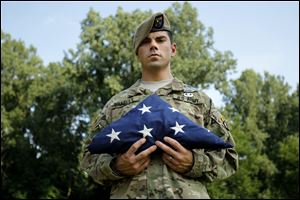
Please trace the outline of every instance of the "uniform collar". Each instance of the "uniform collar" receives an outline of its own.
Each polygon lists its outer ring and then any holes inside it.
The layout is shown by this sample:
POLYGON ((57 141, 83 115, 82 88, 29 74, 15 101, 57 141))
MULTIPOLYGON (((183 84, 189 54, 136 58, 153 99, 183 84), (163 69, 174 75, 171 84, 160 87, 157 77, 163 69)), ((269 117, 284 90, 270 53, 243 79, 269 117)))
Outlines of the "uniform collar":
MULTIPOLYGON (((165 86, 157 90, 155 93, 159 95, 166 95, 172 92, 173 91, 183 91, 184 85, 184 83, 180 80, 174 77, 173 81, 165 86)), ((128 93, 129 97, 135 96, 139 94, 144 95, 152 94, 153 93, 149 90, 141 87, 141 79, 139 79, 129 88, 127 89, 129 90, 128 93)))

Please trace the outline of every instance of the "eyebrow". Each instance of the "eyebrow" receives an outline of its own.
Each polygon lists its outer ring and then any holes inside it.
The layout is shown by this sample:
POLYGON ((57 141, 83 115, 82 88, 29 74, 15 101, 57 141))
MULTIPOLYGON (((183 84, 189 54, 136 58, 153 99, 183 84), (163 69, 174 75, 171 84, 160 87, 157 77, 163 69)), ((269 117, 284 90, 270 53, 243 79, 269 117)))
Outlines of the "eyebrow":
MULTIPOLYGON (((153 38, 154 39, 156 40, 157 39, 163 39, 168 37, 163 35, 162 36, 158 36, 153 38)), ((144 38, 147 39, 152 39, 152 38, 148 37, 144 38)))

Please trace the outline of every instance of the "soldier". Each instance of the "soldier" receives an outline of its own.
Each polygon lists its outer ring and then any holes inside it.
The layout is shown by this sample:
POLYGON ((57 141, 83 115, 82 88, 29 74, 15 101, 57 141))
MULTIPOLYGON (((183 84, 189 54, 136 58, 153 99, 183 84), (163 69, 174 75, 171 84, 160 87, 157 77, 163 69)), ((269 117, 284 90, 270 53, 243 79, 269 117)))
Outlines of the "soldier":
MULTIPOLYGON (((82 169, 100 185, 111 185, 111 198, 183 198, 187 199, 194 198, 210 198, 204 183, 227 178, 236 172, 238 165, 238 155, 234 148, 214 150, 199 149, 187 150, 175 140, 166 136, 164 140, 169 146, 158 141, 152 146, 136 155, 137 150, 145 141, 144 137, 137 141, 123 154, 112 156, 108 154, 91 154, 86 149, 93 136, 92 134, 85 144, 85 149, 81 164, 82 169), (163 154, 152 153, 158 148, 163 149, 163 154)), ((161 13, 156 13, 139 25, 136 31, 133 41, 134 51, 142 66, 142 77, 134 85, 111 98, 107 103, 93 124, 93 132, 98 131, 119 118, 148 96, 155 92, 159 96, 195 122, 211 130, 224 140, 234 145, 234 141, 224 118, 214 106, 211 99, 207 95, 195 88, 187 85, 172 76, 170 59, 176 55, 176 45, 172 40, 172 33, 169 22, 165 14, 161 13)))

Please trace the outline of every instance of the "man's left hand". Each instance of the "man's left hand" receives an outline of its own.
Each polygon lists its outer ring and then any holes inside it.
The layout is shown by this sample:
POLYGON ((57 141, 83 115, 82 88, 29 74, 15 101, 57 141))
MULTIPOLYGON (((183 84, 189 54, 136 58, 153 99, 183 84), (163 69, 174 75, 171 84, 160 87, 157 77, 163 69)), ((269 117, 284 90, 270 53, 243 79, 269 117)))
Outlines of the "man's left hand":
POLYGON ((163 160, 170 168, 179 173, 185 173, 191 170, 191 169, 193 165, 193 153, 182 146, 180 143, 173 139, 169 137, 164 137, 164 141, 169 144, 173 147, 173 149, 159 141, 156 141, 155 144, 165 152, 161 155, 163 160))

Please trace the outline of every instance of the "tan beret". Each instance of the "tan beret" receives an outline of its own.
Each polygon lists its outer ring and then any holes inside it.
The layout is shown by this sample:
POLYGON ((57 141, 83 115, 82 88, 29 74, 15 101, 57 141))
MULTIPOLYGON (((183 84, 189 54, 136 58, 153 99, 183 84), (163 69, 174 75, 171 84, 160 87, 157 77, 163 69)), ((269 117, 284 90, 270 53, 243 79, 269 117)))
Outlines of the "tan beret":
POLYGON ((133 40, 133 46, 135 53, 136 54, 137 54, 137 50, 142 41, 147 37, 150 32, 163 31, 167 31, 171 32, 170 24, 165 14, 164 14, 160 12, 153 14, 152 16, 144 21, 137 27, 133 40))

